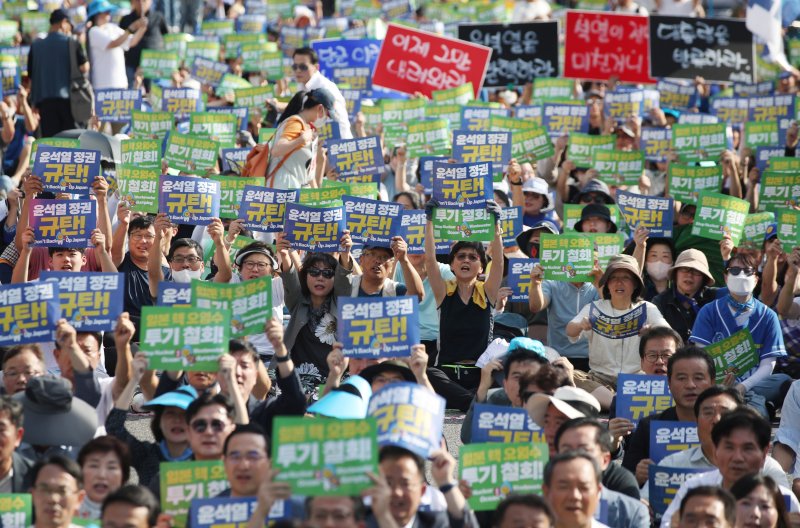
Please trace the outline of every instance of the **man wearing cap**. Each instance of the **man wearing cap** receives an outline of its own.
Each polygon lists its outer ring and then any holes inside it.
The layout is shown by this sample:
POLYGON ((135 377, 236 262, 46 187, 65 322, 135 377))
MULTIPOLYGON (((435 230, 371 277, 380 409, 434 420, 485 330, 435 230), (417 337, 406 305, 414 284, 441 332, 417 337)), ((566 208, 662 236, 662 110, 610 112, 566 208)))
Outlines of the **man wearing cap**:
POLYGON ((525 404, 520 400, 519 381, 523 376, 536 374, 541 365, 548 363, 543 345, 538 341, 524 337, 519 337, 511 340, 504 358, 491 360, 481 369, 481 379, 474 398, 463 420, 461 430, 461 439, 464 444, 471 443, 472 427, 474 416, 474 407, 476 403, 487 403, 493 405, 521 408, 525 404), (497 371, 503 371, 502 387, 490 392, 497 371))
POLYGON ((362 275, 351 274, 354 267, 351 255, 349 261, 342 266, 350 272, 350 280, 352 287, 352 297, 388 297, 408 295, 416 295, 421 302, 424 298, 424 288, 421 280, 415 268, 410 263, 407 252, 407 245, 401 236, 394 236, 389 248, 371 245, 365 245, 359 260, 362 275), (392 262, 395 258, 402 271, 405 284, 398 283, 389 277, 392 262))
POLYGON ((319 70, 319 57, 313 49, 308 47, 302 47, 294 50, 292 68, 297 82, 301 85, 301 89, 308 91, 319 88, 327 89, 334 97, 334 109, 331 116, 338 124, 341 139, 349 139, 353 137, 347 110, 346 101, 335 83, 325 77, 319 70))
POLYGON ((716 297, 719 288, 713 288, 714 280, 708 267, 707 259, 703 253, 695 249, 687 249, 680 254, 671 268, 668 276, 672 284, 668 289, 654 297, 652 301, 662 314, 668 323, 681 337, 685 342, 689 340, 694 322, 701 307, 713 301, 716 297))
POLYGON ((576 387, 566 386, 558 388, 552 396, 545 394, 533 394, 526 403, 526 410, 533 421, 542 428, 548 443, 549 451, 551 457, 558 452, 555 442, 557 432, 559 427, 568 420, 581 417, 597 418, 600 412, 600 405, 596 398, 584 390, 576 387))
POLYGON ((81 46, 75 42, 71 42, 71 24, 67 14, 63 9, 57 9, 51 13, 49 21, 50 27, 48 34, 45 38, 35 40, 30 49, 27 67, 28 75, 31 80, 31 99, 33 107, 38 111, 40 118, 40 129, 43 137, 52 137, 63 131, 77 127, 70 106, 71 66, 70 51, 74 49, 76 63, 81 73, 86 74, 89 70, 89 62, 81 46))

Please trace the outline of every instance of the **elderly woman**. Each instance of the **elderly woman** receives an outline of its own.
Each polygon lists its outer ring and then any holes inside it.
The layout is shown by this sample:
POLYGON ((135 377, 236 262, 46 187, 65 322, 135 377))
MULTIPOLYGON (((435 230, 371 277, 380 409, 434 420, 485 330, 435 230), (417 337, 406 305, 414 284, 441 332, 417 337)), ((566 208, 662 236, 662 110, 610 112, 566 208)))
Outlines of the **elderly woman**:
POLYGON ((604 409, 608 408, 616 386, 617 376, 621 373, 638 373, 642 367, 639 352, 640 332, 644 327, 669 326, 656 306, 639 298, 644 290, 644 283, 641 277, 639 265, 634 257, 626 255, 613 256, 599 282, 603 298, 586 306, 566 326, 566 334, 573 343, 584 338, 589 339, 589 362, 590 370, 585 388, 597 397, 604 409), (639 308, 643 311, 638 317, 640 324, 632 328, 621 328, 617 325, 610 325, 603 321, 610 318, 620 318, 639 308))

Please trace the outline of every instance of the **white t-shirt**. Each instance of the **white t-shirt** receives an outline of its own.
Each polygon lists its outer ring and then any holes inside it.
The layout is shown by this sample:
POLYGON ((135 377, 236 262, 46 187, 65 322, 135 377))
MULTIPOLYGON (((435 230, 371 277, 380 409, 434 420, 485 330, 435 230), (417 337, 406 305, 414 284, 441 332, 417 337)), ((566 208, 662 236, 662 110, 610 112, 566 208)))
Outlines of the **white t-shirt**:
POLYGON ((128 49, 131 36, 121 45, 114 48, 108 49, 108 45, 126 32, 114 23, 109 22, 101 26, 92 27, 89 32, 89 53, 91 65, 91 80, 94 90, 111 88, 122 89, 129 88, 125 66, 125 58, 124 54, 128 49))
POLYGON ((659 15, 697 17, 693 0, 662 0, 658 12, 659 15))
POLYGON ((526 0, 518 1, 515 4, 512 19, 515 22, 526 22, 548 18, 552 11, 550 4, 545 0, 536 0, 532 2, 526 0))

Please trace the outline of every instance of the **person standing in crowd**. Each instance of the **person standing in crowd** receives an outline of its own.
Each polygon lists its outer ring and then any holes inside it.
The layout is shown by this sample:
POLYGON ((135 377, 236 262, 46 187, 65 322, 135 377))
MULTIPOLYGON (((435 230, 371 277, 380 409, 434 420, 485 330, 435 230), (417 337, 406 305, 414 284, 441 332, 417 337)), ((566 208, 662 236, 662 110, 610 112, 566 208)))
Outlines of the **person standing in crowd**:
POLYGON ((131 0, 131 12, 120 19, 119 27, 134 35, 144 26, 144 33, 135 44, 130 44, 125 54, 125 65, 128 82, 128 86, 132 88, 136 80, 136 73, 141 61, 141 54, 144 49, 161 50, 164 46, 163 36, 170 32, 163 14, 152 8, 152 0, 131 0))
POLYGON ((331 94, 333 101, 333 106, 328 117, 338 124, 341 139, 348 139, 353 137, 347 110, 346 101, 335 83, 325 77, 319 70, 319 57, 313 49, 308 47, 302 47, 294 50, 292 58, 292 71, 294 72, 295 80, 299 83, 302 90, 308 91, 323 89, 331 94))
POLYGON ((58 9, 51 13, 49 20, 50 28, 46 37, 35 41, 32 45, 28 57, 27 71, 31 82, 31 101, 39 116, 42 137, 52 137, 62 131, 76 128, 76 123, 70 107, 71 66, 71 53, 75 53, 74 59, 81 73, 85 74, 89 72, 90 64, 82 48, 72 37, 72 26, 66 11, 58 9))

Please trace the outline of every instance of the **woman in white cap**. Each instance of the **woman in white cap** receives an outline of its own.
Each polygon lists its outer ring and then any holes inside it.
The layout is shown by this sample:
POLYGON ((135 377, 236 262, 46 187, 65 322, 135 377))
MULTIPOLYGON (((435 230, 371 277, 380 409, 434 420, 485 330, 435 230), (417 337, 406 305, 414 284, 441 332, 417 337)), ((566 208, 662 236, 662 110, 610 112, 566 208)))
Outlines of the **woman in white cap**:
POLYGON ((596 396, 605 410, 609 408, 619 373, 638 373, 641 368, 641 359, 638 352, 641 331, 646 327, 669 326, 656 306, 640 299, 644 286, 636 259, 628 255, 617 255, 611 259, 599 283, 602 293, 602 299, 585 306, 566 327, 566 334, 573 343, 586 337, 589 341, 589 373, 584 388, 596 396))

